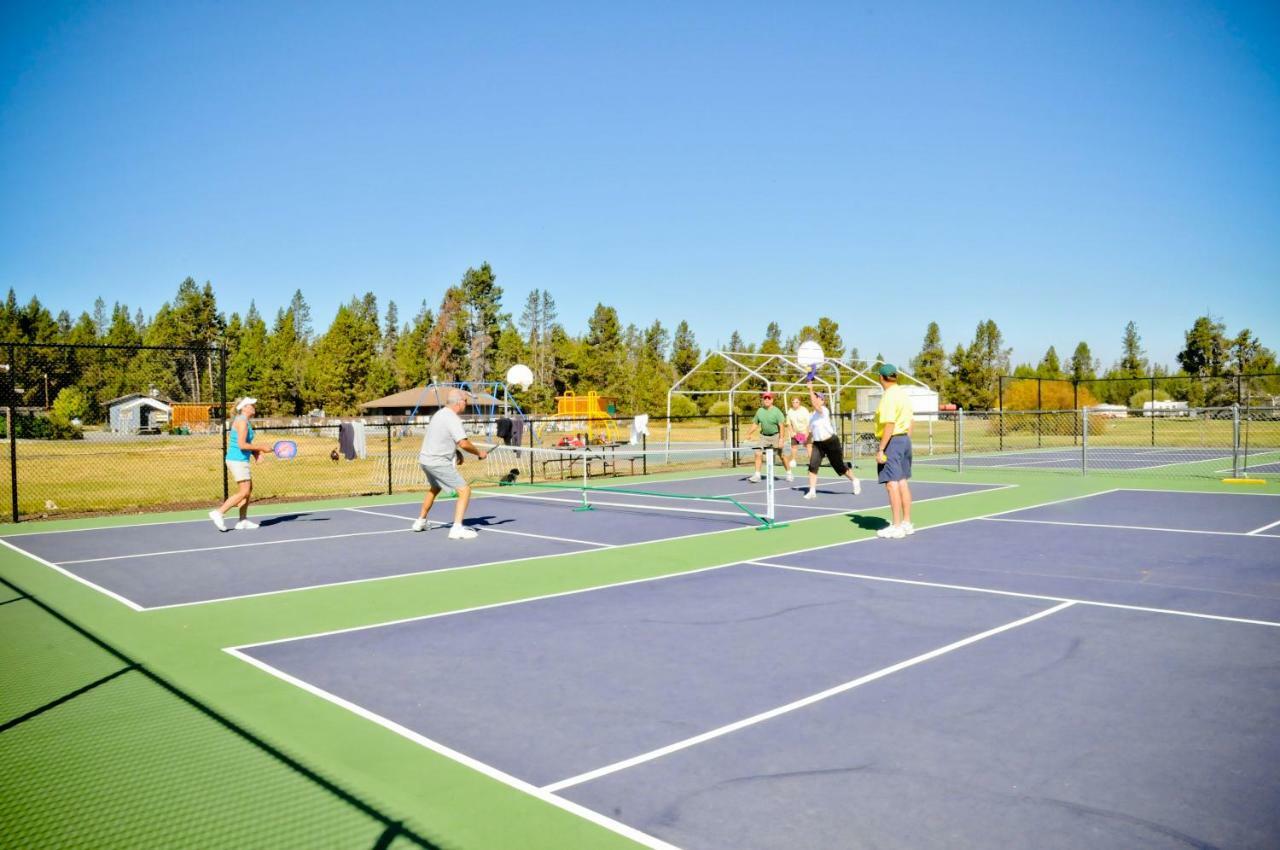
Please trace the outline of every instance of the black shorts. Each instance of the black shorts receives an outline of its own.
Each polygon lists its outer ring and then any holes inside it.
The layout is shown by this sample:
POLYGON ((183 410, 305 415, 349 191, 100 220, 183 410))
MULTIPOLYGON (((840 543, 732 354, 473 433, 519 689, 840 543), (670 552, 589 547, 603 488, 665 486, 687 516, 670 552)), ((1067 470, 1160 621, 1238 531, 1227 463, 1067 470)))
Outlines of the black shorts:
POLYGON ((808 468, 811 473, 818 473, 824 457, 828 459, 833 470, 840 476, 844 476, 848 468, 843 458, 843 451, 841 442, 838 436, 834 435, 824 440, 812 441, 808 468))

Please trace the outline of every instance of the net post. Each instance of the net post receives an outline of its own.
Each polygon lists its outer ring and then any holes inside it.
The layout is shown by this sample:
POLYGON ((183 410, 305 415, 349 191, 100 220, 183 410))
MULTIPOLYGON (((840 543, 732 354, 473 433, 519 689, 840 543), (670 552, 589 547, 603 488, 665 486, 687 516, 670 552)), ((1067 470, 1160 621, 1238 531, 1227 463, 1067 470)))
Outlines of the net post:
MULTIPOLYGON (((731 396, 730 423, 730 433, 731 447, 736 450, 739 446, 739 429, 737 412, 732 406, 733 402, 731 396)), ((737 453, 735 450, 731 455, 731 465, 734 469, 738 466, 738 460, 737 453)))
POLYGON ((1240 417, 1239 404, 1232 404, 1233 436, 1233 478, 1240 478, 1240 417))
POLYGON ((775 490, 774 481, 775 469, 774 450, 771 448, 766 450, 766 477, 765 484, 766 496, 765 517, 771 525, 775 518, 775 490))
POLYGON ((1088 432, 1089 422, 1087 414, 1087 408, 1082 408, 1080 412, 1082 424, 1081 433, 1081 469, 1082 475, 1087 473, 1087 458, 1088 432))

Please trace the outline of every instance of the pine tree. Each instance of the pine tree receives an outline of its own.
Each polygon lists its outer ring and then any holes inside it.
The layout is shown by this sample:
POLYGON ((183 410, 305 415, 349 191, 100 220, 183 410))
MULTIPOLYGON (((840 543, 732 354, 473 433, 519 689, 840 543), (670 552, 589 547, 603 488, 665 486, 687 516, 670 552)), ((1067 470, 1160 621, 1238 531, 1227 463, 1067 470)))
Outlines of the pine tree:
POLYGON ((1051 345, 1046 352, 1037 369, 1037 376, 1046 379, 1060 380, 1064 377, 1060 360, 1056 351, 1055 347, 1051 345))
POLYGON ((1070 378, 1077 383, 1083 381, 1093 381, 1096 377, 1096 366, 1089 345, 1084 341, 1079 341, 1069 362, 1070 378))
POLYGON ((1126 377, 1141 377, 1145 375, 1147 370, 1147 364, 1141 344, 1141 338, 1138 333, 1135 321, 1129 321, 1126 326, 1122 340, 1122 355, 1118 365, 1119 371, 1126 377))
POLYGON ((920 352, 911 362, 911 368, 914 376, 928 386, 938 390, 943 388, 947 376, 946 367, 946 354, 942 344, 938 322, 930 322, 927 327, 920 352))
POLYGON ((702 357, 694 335, 687 321, 682 320, 677 326, 674 335, 672 345, 671 362, 677 377, 684 376, 694 369, 702 357))

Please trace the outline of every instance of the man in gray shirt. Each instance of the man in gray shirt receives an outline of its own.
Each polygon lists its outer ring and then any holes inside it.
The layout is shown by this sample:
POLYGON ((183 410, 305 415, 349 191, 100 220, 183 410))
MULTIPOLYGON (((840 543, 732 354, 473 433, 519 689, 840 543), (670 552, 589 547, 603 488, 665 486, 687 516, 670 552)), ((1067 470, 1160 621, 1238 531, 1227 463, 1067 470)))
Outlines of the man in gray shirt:
POLYGON ((459 389, 450 389, 447 394, 445 406, 432 416, 427 428, 419 455, 419 462, 429 484, 429 490, 424 498, 419 517, 413 524, 412 530, 418 532, 427 529, 427 515, 437 496, 445 486, 457 492, 453 524, 447 536, 451 539, 473 539, 478 534, 462 524, 471 493, 470 487, 459 472, 455 463, 455 452, 465 450, 484 460, 486 452, 473 445, 466 436, 459 415, 466 407, 465 395, 459 389))

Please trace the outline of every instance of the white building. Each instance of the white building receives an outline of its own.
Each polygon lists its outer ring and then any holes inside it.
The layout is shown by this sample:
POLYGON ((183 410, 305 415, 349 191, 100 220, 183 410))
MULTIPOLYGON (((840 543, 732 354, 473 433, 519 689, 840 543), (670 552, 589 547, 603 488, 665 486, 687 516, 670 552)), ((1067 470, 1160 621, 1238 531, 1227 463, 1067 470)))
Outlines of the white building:
POLYGON ((1143 417, 1186 417, 1190 415, 1188 401, 1156 400, 1144 402, 1143 407, 1143 417))
POLYGON ((132 394, 109 400, 108 405, 108 420, 110 432, 134 434, 148 432, 158 432, 167 426, 171 418, 172 408, 165 400, 142 394, 132 394))
MULTIPOLYGON (((936 420, 939 406, 939 393, 927 387, 903 384, 902 387, 911 399, 913 411, 917 420, 936 420)), ((882 387, 857 387, 856 392, 856 412, 861 415, 873 414, 878 406, 883 395, 882 387)))

